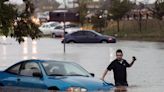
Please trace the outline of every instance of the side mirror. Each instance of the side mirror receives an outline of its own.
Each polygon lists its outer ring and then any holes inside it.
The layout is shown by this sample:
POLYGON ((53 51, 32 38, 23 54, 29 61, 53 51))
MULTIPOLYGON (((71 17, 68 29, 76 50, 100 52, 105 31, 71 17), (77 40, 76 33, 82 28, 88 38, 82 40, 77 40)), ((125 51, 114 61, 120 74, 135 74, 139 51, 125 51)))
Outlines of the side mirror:
POLYGON ((94 73, 90 73, 91 76, 94 77, 95 77, 95 74, 94 73))
POLYGON ((42 78, 43 77, 41 73, 39 72, 34 72, 33 74, 33 78, 34 77, 42 78))

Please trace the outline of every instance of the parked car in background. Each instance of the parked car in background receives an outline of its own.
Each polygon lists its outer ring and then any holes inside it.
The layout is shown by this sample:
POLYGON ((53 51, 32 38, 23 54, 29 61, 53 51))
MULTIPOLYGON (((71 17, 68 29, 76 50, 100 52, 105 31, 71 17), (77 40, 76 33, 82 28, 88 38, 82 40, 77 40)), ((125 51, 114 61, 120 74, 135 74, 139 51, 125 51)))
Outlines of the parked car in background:
MULTIPOLYGON (((55 27, 52 31, 52 36, 55 37, 62 37, 64 34, 64 25, 59 25, 55 27)), ((65 33, 68 34, 81 30, 80 26, 79 26, 75 24, 66 24, 65 27, 65 33)))
POLYGON ((62 44, 65 40, 65 43, 116 43, 116 38, 112 36, 109 36, 103 35, 95 31, 91 30, 82 30, 80 31, 74 32, 70 34, 67 34, 62 41, 62 44))
MULTIPOLYGON (((3 87, 10 87, 19 89, 20 88, 28 88, 33 89, 34 92, 35 90, 35 89, 54 90, 73 92, 77 92, 96 91, 102 91, 104 90, 109 91, 114 86, 110 83, 108 83, 99 79, 94 77, 94 74, 90 74, 89 72, 84 69, 79 65, 75 63, 69 62, 58 61, 42 60, 24 60, 26 61, 22 61, 10 67, 4 71, 1 71, 0 74, 0 86, 3 87)), ((2 91, 3 92, 3 89, 1 89, 2 91)))
POLYGON ((39 29, 43 34, 44 35, 48 35, 52 34, 52 30, 58 25, 61 23, 55 22, 48 22, 43 24, 39 27, 39 29))
POLYGON ((39 19, 40 23, 44 23, 48 21, 49 19, 49 11, 44 11, 46 12, 38 12, 37 15, 37 19, 39 19))
MULTIPOLYGON (((52 35, 52 37, 62 37, 64 34, 64 24, 63 23, 53 22, 48 22, 46 23, 45 23, 39 27, 39 29, 43 34, 44 35, 52 35)), ((77 25, 72 23, 66 23, 65 25, 65 29, 66 35, 68 33, 69 34, 76 31, 81 30, 80 26, 77 25)))
POLYGON ((58 25, 51 31, 52 37, 59 37, 63 36, 64 32, 63 28, 65 28, 61 25, 58 25))

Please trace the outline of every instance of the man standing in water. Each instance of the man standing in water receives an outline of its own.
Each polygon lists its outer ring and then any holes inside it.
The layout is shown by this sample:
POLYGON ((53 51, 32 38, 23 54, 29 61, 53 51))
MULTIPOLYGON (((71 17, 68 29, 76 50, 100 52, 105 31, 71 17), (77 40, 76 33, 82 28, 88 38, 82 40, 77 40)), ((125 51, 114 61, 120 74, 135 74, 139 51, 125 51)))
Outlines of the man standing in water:
POLYGON ((104 73, 101 79, 104 80, 105 77, 108 72, 109 71, 113 70, 114 74, 115 86, 128 86, 127 79, 127 73, 126 69, 127 67, 131 67, 134 63, 136 60, 136 59, 134 56, 132 62, 130 64, 125 60, 121 57, 123 57, 123 53, 121 49, 118 49, 116 52, 116 59, 113 61, 111 63, 107 68, 104 73))

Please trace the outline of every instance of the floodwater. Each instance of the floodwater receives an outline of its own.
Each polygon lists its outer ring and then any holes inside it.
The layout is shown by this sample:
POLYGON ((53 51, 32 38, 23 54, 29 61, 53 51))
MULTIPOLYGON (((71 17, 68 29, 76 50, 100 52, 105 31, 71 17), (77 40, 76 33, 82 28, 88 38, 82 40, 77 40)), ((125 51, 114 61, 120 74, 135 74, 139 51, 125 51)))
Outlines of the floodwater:
MULTIPOLYGON (((10 38, 0 37, 0 70, 4 70, 5 69, 11 65, 19 61, 29 59, 48 59, 55 60, 76 62, 82 66, 90 72, 95 73, 96 77, 101 78, 102 74, 110 62, 114 59, 115 59, 115 51, 118 49, 122 49, 124 53, 124 59, 128 60, 128 62, 131 62, 132 58, 132 56, 136 56, 137 60, 133 66, 133 67, 129 68, 128 71, 128 82, 130 86, 127 88, 126 92, 163 92, 164 82, 164 43, 155 42, 129 41, 119 41, 115 44, 67 44, 66 47, 66 52, 64 55, 63 50, 63 44, 61 44, 61 39, 47 38, 42 38, 38 40, 33 41, 29 38, 25 38, 26 41, 24 43, 20 44, 13 39, 10 38)), ((106 77, 106 81, 114 83, 113 77, 113 73, 111 71, 106 77)), ((115 92, 119 92, 121 91, 115 90, 115 92)), ((110 91, 114 92, 114 90, 110 91)))

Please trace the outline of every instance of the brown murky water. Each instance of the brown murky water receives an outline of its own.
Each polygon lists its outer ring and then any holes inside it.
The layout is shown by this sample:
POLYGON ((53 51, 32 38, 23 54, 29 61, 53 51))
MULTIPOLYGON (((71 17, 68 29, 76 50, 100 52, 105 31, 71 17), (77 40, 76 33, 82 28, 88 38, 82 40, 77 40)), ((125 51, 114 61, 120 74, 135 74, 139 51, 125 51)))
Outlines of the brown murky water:
MULTIPOLYGON (((137 61, 135 63, 133 67, 128 69, 128 81, 130 86, 125 90, 121 90, 121 92, 163 92, 164 82, 164 49, 164 43, 153 42, 125 41, 119 41, 118 43, 114 44, 70 44, 66 45, 66 54, 63 53, 63 44, 60 43, 61 39, 43 38, 39 40, 33 41, 27 38, 26 39, 25 43, 19 45, 15 40, 10 38, 0 37, 0 69, 3 70, 9 66, 21 60, 26 59, 51 59, 69 61, 75 62, 79 64, 89 71, 95 73, 96 77, 100 78, 104 70, 107 66, 115 57, 115 51, 118 49, 122 49, 124 52, 124 58, 130 62, 131 62, 132 56, 136 56, 137 57, 137 61)), ((108 81, 114 83, 113 77, 113 73, 111 71, 106 77, 106 81, 108 81)), ((110 92, 120 92, 120 90, 113 90, 110 92)))

